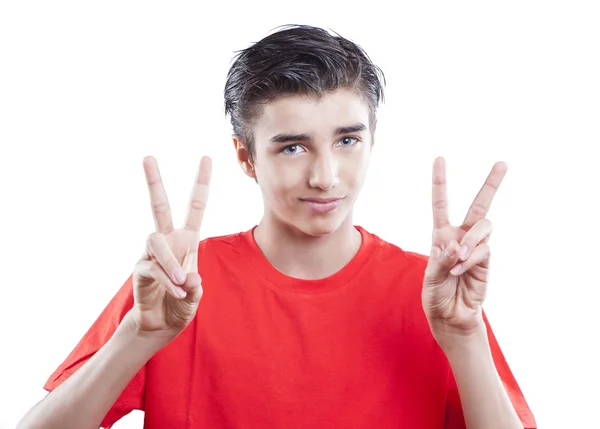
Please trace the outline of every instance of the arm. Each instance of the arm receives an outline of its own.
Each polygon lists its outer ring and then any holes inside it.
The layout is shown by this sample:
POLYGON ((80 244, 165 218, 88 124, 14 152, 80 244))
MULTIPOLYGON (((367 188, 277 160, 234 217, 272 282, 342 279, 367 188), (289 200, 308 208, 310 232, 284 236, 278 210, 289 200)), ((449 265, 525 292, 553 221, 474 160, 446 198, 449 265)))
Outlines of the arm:
MULTIPOLYGON (((137 263, 133 274, 94 325, 101 331, 103 345, 95 348, 92 357, 87 361, 26 414, 16 429, 77 428, 89 428, 96 429, 101 425, 132 379, 139 373, 150 358, 182 332, 195 316, 202 293, 197 263, 200 228, 207 202, 212 166, 210 158, 203 157, 196 177, 184 228, 174 230, 167 197, 156 161, 153 157, 146 157, 143 164, 157 231, 149 235, 143 255, 137 263), (107 341, 107 329, 114 329, 115 317, 120 317, 120 322, 107 341)), ((86 335, 94 336, 93 327, 86 335)), ((98 337, 92 342, 98 344, 98 337)))
POLYGON ((141 335, 132 320, 130 311, 118 327, 115 333, 103 347, 87 362, 71 376, 29 411, 18 424, 17 429, 34 428, 38 429, 53 428, 99 428, 104 417, 123 391, 129 382, 150 358, 169 342, 141 335))
POLYGON ((490 248, 488 244, 493 228, 486 216, 490 209, 493 198, 508 170, 504 162, 495 163, 484 184, 475 198, 461 226, 452 226, 449 222, 445 162, 441 157, 434 160, 432 196, 433 222, 432 246, 423 281, 422 302, 433 335, 447 357, 455 379, 464 417, 464 423, 468 429, 522 429, 523 425, 513 406, 495 366, 487 336, 482 307, 488 288, 488 275, 490 263, 490 248))
POLYGON ((484 327, 471 336, 448 344, 444 349, 455 378, 462 406, 465 421, 467 429, 524 429, 504 387, 494 364, 485 328, 484 327))

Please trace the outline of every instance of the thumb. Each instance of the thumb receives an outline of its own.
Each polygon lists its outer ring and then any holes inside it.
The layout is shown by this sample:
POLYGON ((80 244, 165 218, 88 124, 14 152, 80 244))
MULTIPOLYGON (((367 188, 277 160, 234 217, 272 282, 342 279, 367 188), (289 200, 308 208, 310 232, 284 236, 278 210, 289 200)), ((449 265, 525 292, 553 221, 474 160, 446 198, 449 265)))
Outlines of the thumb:
POLYGON ((425 275, 427 284, 432 285, 436 285, 443 282, 451 275, 450 271, 459 260, 459 254, 460 246, 458 242, 453 239, 444 250, 437 245, 432 246, 432 250, 429 259, 425 275))

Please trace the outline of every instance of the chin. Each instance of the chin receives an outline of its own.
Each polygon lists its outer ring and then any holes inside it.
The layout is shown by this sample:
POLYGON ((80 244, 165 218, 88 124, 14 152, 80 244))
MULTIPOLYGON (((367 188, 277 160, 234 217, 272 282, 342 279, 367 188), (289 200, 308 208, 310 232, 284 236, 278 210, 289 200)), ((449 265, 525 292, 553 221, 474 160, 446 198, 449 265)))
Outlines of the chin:
POLYGON ((348 213, 340 214, 332 214, 334 213, 322 216, 316 216, 304 217, 300 219, 296 218, 291 222, 293 227, 310 236, 317 237, 325 236, 334 232, 337 231, 342 224, 348 213))

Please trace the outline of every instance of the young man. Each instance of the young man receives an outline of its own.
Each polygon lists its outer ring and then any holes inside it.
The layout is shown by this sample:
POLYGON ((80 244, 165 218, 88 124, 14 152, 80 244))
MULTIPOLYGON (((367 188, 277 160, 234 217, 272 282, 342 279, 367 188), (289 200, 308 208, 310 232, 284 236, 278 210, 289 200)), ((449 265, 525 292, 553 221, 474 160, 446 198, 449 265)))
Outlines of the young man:
POLYGON ((197 241, 207 200, 212 165, 207 157, 202 159, 184 228, 175 230, 156 161, 146 157, 144 164, 156 227, 134 272, 66 360, 44 384, 50 393, 21 420, 19 428, 109 427, 133 409, 145 410, 145 428, 331 428, 484 429, 535 428, 535 421, 506 362, 481 308, 486 293, 491 227, 485 216, 507 167, 497 162, 460 227, 448 223, 444 160, 438 158, 433 165, 433 233, 430 257, 405 251, 352 224, 352 210, 367 173, 376 124, 376 110, 382 96, 382 75, 358 46, 318 28, 297 26, 277 31, 239 54, 230 71, 225 90, 225 110, 231 115, 237 159, 244 172, 259 183, 264 199, 264 218, 251 231, 197 241))

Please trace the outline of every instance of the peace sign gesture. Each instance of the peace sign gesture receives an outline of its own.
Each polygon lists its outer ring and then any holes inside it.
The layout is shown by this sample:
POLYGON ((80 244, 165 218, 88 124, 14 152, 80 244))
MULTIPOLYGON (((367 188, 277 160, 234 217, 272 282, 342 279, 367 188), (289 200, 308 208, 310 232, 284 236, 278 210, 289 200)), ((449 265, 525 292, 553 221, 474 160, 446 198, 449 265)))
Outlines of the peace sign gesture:
POLYGON ((202 221, 207 203, 210 183, 212 164, 211 159, 207 157, 202 158, 193 188, 184 225, 180 230, 174 228, 169 204, 156 160, 152 157, 146 157, 143 164, 149 191, 156 231, 149 235, 146 244, 145 252, 136 265, 133 276, 134 304, 131 317, 138 332, 171 339, 178 335, 194 317, 202 294, 201 280, 197 272, 197 252, 202 221))
POLYGON ((433 208, 433 228, 431 252, 425 272, 422 296, 423 306, 433 333, 439 343, 447 337, 458 337, 471 334, 483 326, 482 307, 486 294, 490 252, 488 241, 492 231, 492 225, 486 217, 494 196, 506 173, 508 167, 502 162, 497 162, 493 167, 484 184, 474 200, 461 226, 453 226, 449 224, 445 163, 444 159, 440 157, 434 161, 432 198, 433 208))

